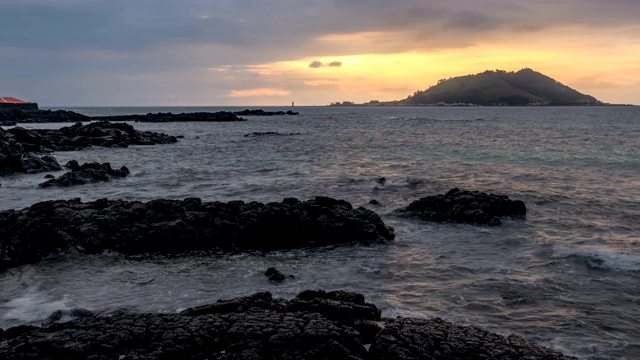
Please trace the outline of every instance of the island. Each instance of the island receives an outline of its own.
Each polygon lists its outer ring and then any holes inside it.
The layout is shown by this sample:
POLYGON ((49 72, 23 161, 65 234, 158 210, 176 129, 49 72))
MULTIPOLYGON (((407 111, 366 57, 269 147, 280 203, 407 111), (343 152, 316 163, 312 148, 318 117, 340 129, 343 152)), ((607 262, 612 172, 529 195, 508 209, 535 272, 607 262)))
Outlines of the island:
POLYGON ((516 72, 509 72, 502 70, 488 70, 478 74, 455 77, 440 80, 434 85, 424 90, 419 90, 405 99, 387 102, 374 100, 367 103, 359 104, 349 101, 331 103, 329 106, 528 106, 591 106, 612 105, 603 102, 592 96, 584 94, 552 78, 528 68, 524 68, 516 72))

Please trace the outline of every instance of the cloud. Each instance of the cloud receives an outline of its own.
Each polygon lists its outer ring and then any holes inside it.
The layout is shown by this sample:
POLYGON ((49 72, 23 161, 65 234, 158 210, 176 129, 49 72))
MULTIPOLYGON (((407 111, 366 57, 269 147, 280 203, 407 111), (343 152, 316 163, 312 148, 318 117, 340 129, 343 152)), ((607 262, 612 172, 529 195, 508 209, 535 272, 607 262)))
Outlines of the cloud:
POLYGON ((274 88, 258 88, 254 89, 238 90, 233 90, 226 96, 231 98, 252 97, 266 97, 281 96, 285 96, 290 95, 290 91, 274 88))
MULTIPOLYGON (((211 95, 207 98, 224 96, 234 89, 294 89, 293 84, 282 84, 277 76, 258 65, 295 61, 302 71, 296 76, 317 76, 331 69, 345 73, 364 66, 352 62, 348 56, 417 53, 434 54, 491 45, 493 54, 497 47, 548 39, 554 46, 535 45, 540 53, 562 48, 575 55, 575 40, 590 44, 605 44, 598 52, 615 54, 635 51, 640 32, 637 16, 640 11, 640 0, 538 0, 531 2, 514 2, 510 0, 334 0, 312 1, 286 0, 190 0, 178 2, 174 0, 34 0, 0 1, 0 77, 3 86, 45 104, 87 102, 96 104, 114 94, 122 94, 122 99, 149 102, 154 96, 161 100, 170 89, 202 87, 211 95), (114 80, 147 74, 158 81, 154 85, 114 80), (611 51, 611 44, 626 44, 629 50, 611 51)), ((487 60, 488 68, 500 67, 492 58, 487 60)), ((298 78, 290 81, 300 84, 310 80, 298 78)), ((539 61, 559 62, 558 58, 539 61)), ((466 63, 476 61, 465 56, 466 63)), ((450 70, 440 69, 448 76, 450 70)), ((423 66, 430 66, 428 58, 423 66)))
POLYGON ((340 61, 332 61, 328 63, 325 64, 325 63, 316 60, 311 62, 308 67, 311 68, 331 67, 340 67, 342 66, 342 62, 340 61))

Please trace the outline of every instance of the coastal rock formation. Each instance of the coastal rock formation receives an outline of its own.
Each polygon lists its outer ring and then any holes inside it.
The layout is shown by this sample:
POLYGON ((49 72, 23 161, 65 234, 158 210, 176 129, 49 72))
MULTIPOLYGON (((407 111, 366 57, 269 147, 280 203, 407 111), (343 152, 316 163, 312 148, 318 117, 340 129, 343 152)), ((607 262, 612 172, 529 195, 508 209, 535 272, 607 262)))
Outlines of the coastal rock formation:
POLYGON ((364 208, 353 209, 349 202, 325 197, 317 197, 307 202, 288 197, 281 202, 266 203, 236 201, 224 202, 202 202, 197 198, 178 200, 159 199, 147 202, 102 199, 84 203, 77 199, 40 202, 21 210, 9 210, 0 212, 0 269, 37 261, 70 248, 86 253, 96 253, 109 249, 128 254, 160 253, 175 253, 194 250, 218 250, 227 251, 288 249, 357 242, 366 244, 394 239, 394 229, 384 224, 377 214, 364 208))
POLYGON ((249 133, 244 135, 244 137, 252 137, 271 136, 292 136, 301 135, 301 133, 290 133, 270 132, 252 132, 254 133, 249 133))
POLYGON ((385 327, 376 337, 370 348, 371 359, 382 360, 441 359, 574 359, 558 352, 540 346, 529 339, 514 335, 506 337, 493 333, 474 326, 458 326, 437 318, 424 320, 425 319, 396 318, 398 319, 384 319, 385 327))
POLYGON ((299 113, 298 112, 294 112, 291 110, 285 111, 287 112, 281 111, 265 111, 261 109, 252 110, 246 109, 245 110, 236 112, 234 112, 234 114, 242 116, 265 116, 288 115, 299 115, 299 113))
POLYGON ((264 274, 269 280, 269 281, 277 283, 281 282, 288 278, 292 279, 295 277, 292 275, 285 276, 282 272, 273 267, 271 267, 266 270, 264 274))
POLYGON ((110 163, 87 163, 80 165, 74 159, 64 166, 68 168, 72 171, 68 172, 57 178, 50 179, 38 185, 43 188, 52 187, 67 187, 76 185, 80 185, 99 182, 106 182, 116 178, 123 178, 129 175, 129 171, 127 167, 123 166, 119 169, 112 169, 110 163))
POLYGON ((231 112, 221 111, 219 112, 199 112, 175 114, 171 113, 149 113, 145 115, 132 115, 106 116, 92 117, 92 120, 105 121, 116 121, 120 122, 125 121, 148 122, 219 122, 242 121, 247 121, 231 112))
POLYGON ((0 126, 12 126, 17 124, 15 123, 46 123, 57 122, 61 123, 70 122, 77 122, 90 121, 90 117, 72 111, 60 110, 28 110, 16 108, 4 108, 0 110, 0 126))
POLYGON ((57 171, 62 169, 56 159, 52 156, 38 156, 33 153, 17 153, 10 149, 7 151, 0 150, 0 176, 9 175, 16 173, 36 173, 50 171, 57 171))
POLYGON ((570 359, 560 353, 540 347, 529 340, 512 335, 507 338, 473 327, 461 327, 438 320, 382 319, 380 310, 374 305, 366 302, 363 295, 341 291, 319 291, 303 291, 292 300, 274 299, 270 293, 266 292, 192 308, 177 314, 136 313, 120 309, 110 313, 95 313, 76 309, 70 314, 55 312, 42 327, 24 326, 10 328, 0 333, 0 355, 6 360, 53 358, 78 359, 155 359, 167 358, 194 359, 468 359, 570 359), (67 322, 59 322, 65 315, 73 319, 67 322))
POLYGON ((409 216, 417 216, 424 220, 438 222, 465 223, 479 225, 499 225, 503 222, 499 219, 506 216, 520 218, 526 216, 526 208, 524 202, 517 200, 510 200, 508 196, 474 191, 465 191, 455 188, 443 195, 428 196, 415 201, 405 208, 397 210, 399 214, 409 216))
POLYGON ((60 166, 52 156, 37 157, 32 153, 49 153, 55 151, 69 151, 80 150, 91 146, 114 147, 127 147, 131 145, 149 145, 174 143, 178 141, 175 137, 164 134, 147 131, 137 131, 131 125, 122 123, 96 122, 85 125, 77 121, 74 125, 57 129, 27 129, 20 127, 16 127, 6 130, 0 128, 0 176, 18 173, 31 173, 45 171, 60 170, 60 166))

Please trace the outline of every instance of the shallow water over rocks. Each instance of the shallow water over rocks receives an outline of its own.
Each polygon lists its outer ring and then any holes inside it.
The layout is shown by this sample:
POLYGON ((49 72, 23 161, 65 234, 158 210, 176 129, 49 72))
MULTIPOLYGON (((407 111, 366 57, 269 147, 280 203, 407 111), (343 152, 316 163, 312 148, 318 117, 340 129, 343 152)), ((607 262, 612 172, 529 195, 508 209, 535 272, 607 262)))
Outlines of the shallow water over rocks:
MULTIPOLYGON (((564 353, 590 359, 633 358, 640 350, 640 281, 640 182, 640 109, 627 107, 541 108, 296 108, 300 116, 248 117, 245 123, 134 123, 134 128, 184 136, 178 143, 117 149, 91 148, 83 151, 54 153, 59 162, 108 162, 129 167, 130 177, 116 181, 64 189, 38 189, 44 175, 18 175, 1 179, 0 209, 23 208, 42 200, 80 198, 85 202, 102 198, 134 200, 199 197, 206 201, 281 201, 288 196, 307 200, 317 195, 329 196, 372 209, 395 229, 396 239, 386 244, 326 247, 321 249, 229 254, 212 253, 142 259, 111 253, 87 256, 72 253, 36 264, 17 267, 0 274, 0 327, 40 322, 54 310, 81 307, 92 310, 127 307, 148 311, 172 312, 205 303, 265 291, 288 298, 308 288, 343 289, 362 293, 387 316, 440 317, 458 324, 474 324, 499 333, 525 335, 564 353), (443 194, 453 187, 502 194, 526 202, 526 221, 505 219, 501 227, 479 227, 461 224, 438 224, 395 216, 393 211, 427 195, 443 194), (269 266, 296 277, 278 284, 270 283, 263 274, 269 266), (296 136, 243 136, 271 132, 296 136)), ((235 110, 222 108, 136 109, 76 108, 87 115, 114 115, 131 113, 235 110)), ((25 128, 57 128, 68 124, 24 124, 25 128)))

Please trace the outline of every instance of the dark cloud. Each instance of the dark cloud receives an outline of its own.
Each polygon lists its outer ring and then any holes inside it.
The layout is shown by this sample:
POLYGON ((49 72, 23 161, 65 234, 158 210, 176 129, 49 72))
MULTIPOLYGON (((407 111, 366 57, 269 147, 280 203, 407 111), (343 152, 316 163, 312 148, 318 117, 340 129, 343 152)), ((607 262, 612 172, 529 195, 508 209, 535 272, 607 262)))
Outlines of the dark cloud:
POLYGON ((329 67, 338 67, 342 66, 342 62, 338 61, 333 61, 328 64, 329 67))
POLYGON ((319 68, 323 66, 323 63, 319 61, 312 61, 309 65, 310 68, 319 68))
MULTIPOLYGON (((520 37, 532 32, 571 27, 584 29, 585 34, 596 34, 608 29, 624 28, 639 35, 636 15, 640 13, 640 0, 538 0, 534 2, 515 2, 508 0, 325 0, 321 1, 303 0, 135 0, 0 0, 0 78, 8 90, 22 92, 37 100, 51 96, 50 104, 78 96, 99 99, 107 93, 121 92, 125 96, 157 91, 164 85, 133 87, 135 75, 160 74, 171 82, 187 72, 186 77, 206 88, 203 78, 207 68, 229 65, 245 65, 356 54, 377 54, 465 47, 484 40, 491 41, 493 34, 517 33, 520 37), (328 36, 350 35, 354 33, 369 34, 366 41, 323 41, 328 36)), ((321 63, 311 62, 309 68, 339 66, 337 62, 321 63)), ((220 79, 216 86, 224 86, 220 79)))

